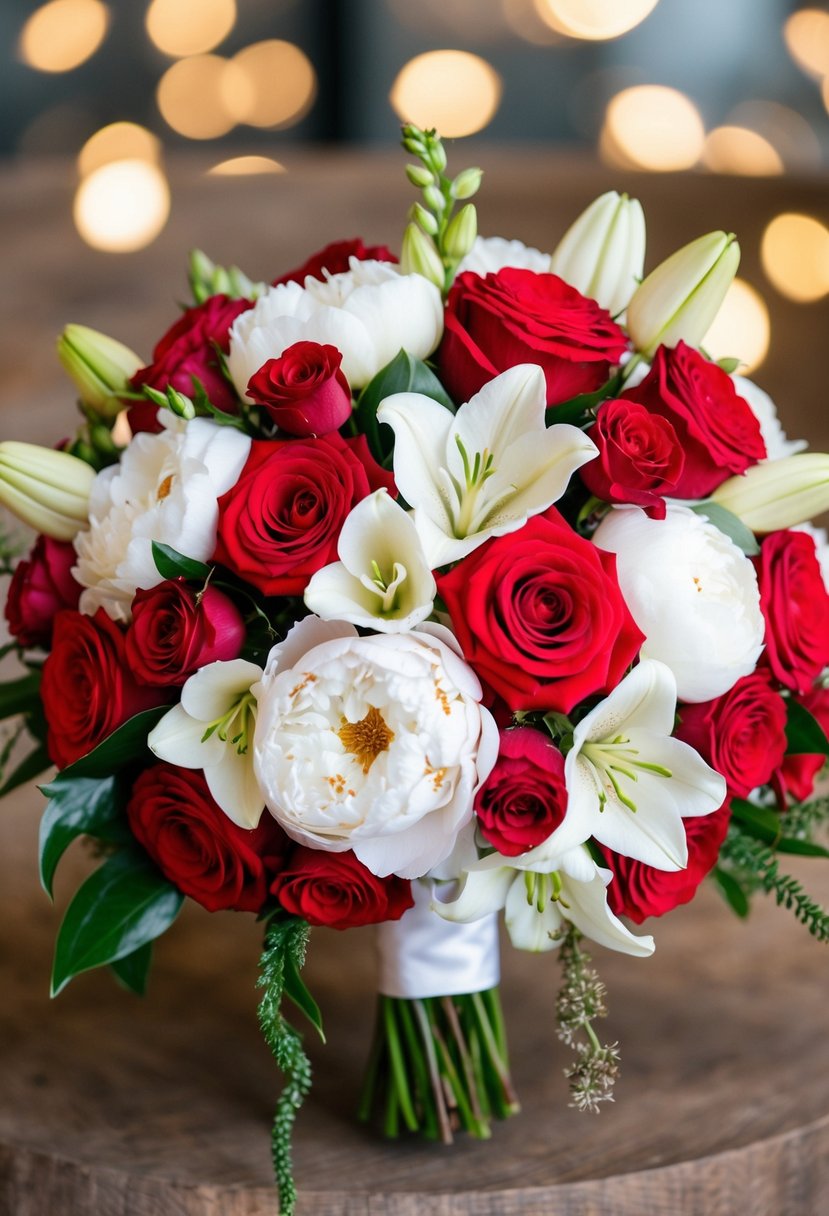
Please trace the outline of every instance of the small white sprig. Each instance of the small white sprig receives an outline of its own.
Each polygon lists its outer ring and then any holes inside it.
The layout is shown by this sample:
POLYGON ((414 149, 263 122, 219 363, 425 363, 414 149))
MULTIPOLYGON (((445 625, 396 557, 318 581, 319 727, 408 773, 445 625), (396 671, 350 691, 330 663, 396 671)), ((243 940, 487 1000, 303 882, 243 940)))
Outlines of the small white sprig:
POLYGON ((563 1070, 570 1083, 571 1105, 581 1111, 599 1112, 601 1102, 614 1101, 613 1088, 619 1073, 619 1056, 618 1043, 602 1045, 592 1025, 593 1020, 607 1015, 605 1000, 606 989, 595 970, 589 966, 590 956, 580 948, 581 933, 569 924, 564 932, 559 952, 563 975, 556 1005, 557 1035, 562 1042, 575 1050, 575 1062, 563 1070), (586 1041, 577 1038, 582 1032, 586 1037, 586 1041))

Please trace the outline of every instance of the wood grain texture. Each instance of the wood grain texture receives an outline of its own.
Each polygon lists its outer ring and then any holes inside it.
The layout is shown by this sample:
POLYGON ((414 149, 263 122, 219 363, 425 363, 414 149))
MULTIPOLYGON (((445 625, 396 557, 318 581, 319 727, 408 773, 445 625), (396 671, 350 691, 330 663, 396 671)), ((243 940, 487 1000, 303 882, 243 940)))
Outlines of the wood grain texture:
MULTIPOLYGON (((568 1110, 562 1070, 569 1056, 554 1036, 555 959, 505 952, 504 999, 523 1114, 497 1128, 490 1144, 461 1141, 451 1149, 405 1141, 390 1145, 354 1122, 353 1113, 373 1015, 372 932, 313 933, 308 971, 329 1030, 329 1047, 310 1043, 316 1074, 314 1092, 297 1126, 296 1154, 301 1216, 451 1216, 820 1216, 829 1209, 829 1055, 826 954, 787 913, 761 900, 748 924, 738 923, 710 889, 692 904, 655 925, 657 954, 640 962, 595 949, 595 961, 609 988, 608 1035, 622 1042, 623 1072, 616 1105, 594 1118, 568 1110)), ((267 1134, 279 1077, 257 1030, 255 982, 260 933, 250 917, 189 909, 160 945, 147 999, 123 993, 105 973, 80 977, 53 1003, 47 997, 52 946, 62 907, 92 861, 81 845, 72 848, 57 882, 57 909, 38 887, 34 860, 41 796, 28 787, 0 806, 0 1216, 276 1216, 267 1134)), ((85 249, 70 227, 71 169, 67 162, 0 172, 0 230, 3 234, 0 406, 4 435, 49 442, 67 430, 71 397, 51 356, 52 339, 67 318, 98 326, 145 352, 175 315, 174 299, 184 297, 183 251, 194 243, 254 274, 274 275, 335 235, 396 242, 409 195, 393 158, 294 155, 283 178, 206 179, 203 155, 173 163, 174 213, 163 238, 142 253, 118 259, 85 249)), ((740 233, 747 254, 746 277, 762 287, 755 251, 766 220, 784 208, 822 213, 826 182, 733 182, 709 177, 633 178, 625 184, 647 204, 653 261, 702 230, 727 225, 740 233)), ((481 226, 548 247, 580 206, 616 180, 606 169, 545 154, 479 152, 488 173, 481 226)), ((829 309, 785 304, 766 287, 774 325, 772 352, 757 378, 777 397, 788 432, 825 447, 829 440, 821 357, 829 309)), ((820 862, 792 866, 818 897, 829 894, 820 862)))

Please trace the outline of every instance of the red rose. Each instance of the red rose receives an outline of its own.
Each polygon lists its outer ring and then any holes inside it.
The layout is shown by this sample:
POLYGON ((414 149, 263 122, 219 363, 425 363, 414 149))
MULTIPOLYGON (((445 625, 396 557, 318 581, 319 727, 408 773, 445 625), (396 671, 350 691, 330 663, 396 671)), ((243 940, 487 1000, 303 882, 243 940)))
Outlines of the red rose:
POLYGON ((306 277, 310 276, 317 279, 324 279, 326 270, 329 274, 347 272, 350 268, 350 258, 354 257, 358 260, 372 260, 388 262, 397 262, 397 258, 385 245, 366 247, 360 238, 330 243, 316 253, 310 256, 304 264, 274 280, 273 286, 291 282, 296 282, 303 286, 306 277))
POLYGON ((829 596, 823 581, 814 540, 806 533, 794 531, 779 531, 768 536, 762 541, 760 555, 755 560, 760 590, 761 607, 765 620, 765 659, 781 684, 801 694, 808 692, 829 661, 829 596))
POLYGON ((619 399, 605 402, 598 410, 596 423, 588 433, 598 449, 598 456, 580 470, 583 481, 592 494, 608 502, 638 505, 646 509, 651 518, 664 519, 666 511, 663 495, 674 494, 684 469, 684 455, 673 426, 667 419, 651 413, 636 401, 619 399))
POLYGON ((467 661, 513 711, 535 709, 568 712, 588 695, 613 689, 635 658, 644 639, 625 604, 616 577, 615 557, 577 535, 552 507, 542 515, 530 519, 520 530, 481 546, 438 580, 439 590, 452 619, 452 625, 467 661))
POLYGON ((672 424, 684 452, 685 467, 673 493, 681 498, 703 498, 731 475, 740 474, 767 455, 757 418, 746 401, 738 395, 732 378, 715 363, 706 359, 696 350, 681 341, 672 350, 661 346, 657 351, 650 371, 641 383, 624 396, 631 396, 654 414, 664 417, 672 424))
POLYGON ((40 535, 27 559, 19 562, 10 582, 5 608, 5 614, 10 632, 22 647, 47 646, 51 638, 53 621, 57 612, 66 608, 76 609, 82 588, 75 580, 70 572, 77 559, 73 545, 40 535))
POLYGON ((498 757, 495 767, 476 795, 474 805, 481 834, 504 856, 514 856, 540 845, 563 820, 568 802, 564 778, 564 757, 547 736, 529 726, 501 731, 498 757))
POLYGON ((267 900, 269 882, 283 862, 289 842, 273 819, 266 813, 257 829, 249 830, 235 825, 213 800, 202 772, 160 763, 142 772, 135 782, 126 811, 132 832, 168 880, 182 892, 212 912, 225 909, 258 912, 267 900))
MULTIPOLYGON (((815 778, 827 762, 826 757, 821 754, 793 754, 785 757, 782 764, 780 776, 785 791, 795 800, 799 802, 806 801, 814 791, 815 778)), ((825 733, 829 737, 829 689, 818 686, 796 700, 816 718, 825 733)))
POLYGON ((169 580, 150 589, 137 591, 132 604, 132 620, 126 635, 126 655, 133 674, 142 683, 161 686, 181 686, 195 671, 209 663, 238 657, 244 641, 245 631, 241 614, 228 597, 210 585, 198 593, 182 581, 169 580))
POLYGON ((731 795, 744 799, 756 787, 766 784, 782 762, 786 747, 786 705, 779 693, 773 689, 769 671, 760 670, 742 678, 726 693, 711 701, 680 706, 680 720, 676 735, 691 746, 724 777, 731 795))
POLYGON ((352 414, 351 390, 341 368, 342 354, 336 347, 308 341, 300 341, 287 348, 280 357, 269 359, 249 381, 247 391, 252 400, 265 408, 273 421, 281 431, 300 437, 319 436, 339 429, 352 414))
POLYGON ((335 853, 316 850, 300 846, 294 850, 286 866, 271 885, 271 891, 285 910, 304 919, 313 926, 325 926, 341 930, 398 919, 414 904, 410 882, 394 876, 381 878, 374 875, 350 851, 335 853))
POLYGON ((163 703, 165 697, 159 691, 137 684, 127 664, 124 635, 102 608, 92 617, 70 610, 62 610, 55 616, 51 652, 44 665, 40 692, 48 727, 47 745, 50 757, 59 768, 65 767, 90 751, 136 713, 163 703))
POLYGON ((235 486, 219 499, 218 539, 214 558, 267 595, 302 595, 312 574, 337 558, 337 543, 344 520, 354 506, 374 490, 383 487, 393 491, 393 479, 372 458, 364 435, 346 441, 336 431, 320 438, 288 441, 253 441, 248 460, 235 486))
POLYGON ((617 363, 628 346, 626 335, 605 310, 554 275, 512 268, 482 277, 469 271, 458 276, 447 299, 444 337, 437 356, 443 382, 454 400, 465 402, 493 377, 513 366, 526 362, 540 365, 546 377, 548 405, 553 405, 598 388, 607 381, 611 365, 617 363))
MULTIPOLYGON (((229 331, 236 317, 253 306, 249 300, 231 299, 223 295, 215 295, 185 312, 154 348, 152 363, 136 372, 130 383, 138 391, 146 384, 160 392, 170 386, 191 397, 194 392, 194 378, 202 384, 211 403, 219 409, 229 413, 237 413, 237 398, 233 387, 223 374, 217 350, 227 353, 229 346, 229 331)), ((155 415, 158 408, 148 401, 130 408, 128 417, 133 430, 160 430, 155 415)))
POLYGON ((661 870, 601 848, 605 863, 613 872, 614 876, 607 889, 609 907, 617 915, 623 915, 640 925, 648 916, 660 916, 693 899, 700 884, 716 863, 721 845, 726 835, 730 818, 730 807, 727 801, 720 809, 710 814, 684 819, 688 849, 688 863, 685 869, 674 872, 661 870))

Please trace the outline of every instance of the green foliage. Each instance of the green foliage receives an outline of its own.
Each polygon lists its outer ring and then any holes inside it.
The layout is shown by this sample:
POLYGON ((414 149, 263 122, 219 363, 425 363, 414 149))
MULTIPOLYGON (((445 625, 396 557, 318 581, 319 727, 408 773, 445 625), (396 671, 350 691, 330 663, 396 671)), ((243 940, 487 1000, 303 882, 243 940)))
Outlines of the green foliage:
MULTIPOLYGON (((50 766, 50 759, 45 744, 37 743, 35 747, 23 758, 10 774, 6 775, 6 769, 8 757, 4 757, 0 766, 0 798, 4 797, 15 789, 38 776, 50 766)), ((20 735, 16 732, 11 739, 16 740, 20 735)))
POLYGON ((752 531, 735 515, 719 504, 711 501, 705 501, 691 505, 691 509, 697 514, 704 516, 720 531, 730 539, 748 556, 756 556, 760 551, 759 545, 752 531))
POLYGON ((777 852, 829 858, 829 851, 822 846, 802 837, 796 837, 791 834, 788 812, 782 816, 771 808, 759 806, 741 799, 733 799, 731 804, 732 820, 740 825, 741 830, 746 834, 769 845, 777 852))
POLYGON ((114 961, 111 965, 112 971, 121 985, 129 991, 141 996, 145 994, 150 966, 152 959, 152 942, 147 942, 132 953, 114 961))
POLYGON ((818 754, 829 757, 829 739, 818 721, 802 704, 790 697, 787 701, 787 724, 786 728, 787 744, 787 754, 818 754))
POLYGON ((576 1054, 575 1062, 563 1071, 570 1082, 571 1105, 582 1111, 599 1112, 601 1102, 613 1101, 613 1088, 619 1073, 619 1057, 618 1044, 601 1044, 592 1025, 593 1020, 606 1016, 605 986, 590 965, 590 956, 580 947, 581 935, 573 925, 568 923, 559 948, 559 959, 562 969, 562 981, 556 1004, 557 1036, 567 1045, 572 1047, 576 1054), (585 1041, 577 1037, 581 1032, 587 1037, 585 1041))
POLYGON ((40 694, 39 694, 41 675, 39 670, 30 670, 26 675, 14 680, 0 684, 0 719, 4 719, 14 716, 31 712, 40 705, 40 694))
POLYGON ((402 349, 396 357, 376 374, 359 396, 355 408, 354 419, 359 429, 366 437, 372 453, 379 462, 388 464, 393 447, 393 436, 389 427, 382 428, 377 419, 377 410, 384 399, 398 392, 411 392, 423 394, 454 412, 454 405, 435 374, 422 360, 414 358, 402 349))
MULTIPOLYGON (((807 894, 798 880, 780 871, 774 848, 747 832, 740 821, 732 822, 720 852, 720 864, 714 876, 734 907, 735 887, 740 889, 747 898, 752 892, 761 890, 774 896, 777 904, 790 910, 818 941, 829 942, 829 914, 807 894), (722 874, 729 876, 724 887, 722 874), (730 895, 725 886, 730 888, 730 895)), ((788 851, 800 853, 804 850, 793 847, 788 851)), ((797 844, 797 837, 787 837, 793 844, 797 844)))
POLYGON ((559 423, 566 423, 584 428, 595 421, 598 408, 604 401, 615 397, 623 388, 623 372, 619 372, 595 392, 580 395, 550 407, 546 410, 545 421, 547 426, 559 423))
POLYGON ((204 563, 188 557, 180 553, 168 545, 152 540, 152 557, 157 570, 166 579, 175 579, 179 577, 194 581, 204 582, 211 575, 211 567, 204 563))

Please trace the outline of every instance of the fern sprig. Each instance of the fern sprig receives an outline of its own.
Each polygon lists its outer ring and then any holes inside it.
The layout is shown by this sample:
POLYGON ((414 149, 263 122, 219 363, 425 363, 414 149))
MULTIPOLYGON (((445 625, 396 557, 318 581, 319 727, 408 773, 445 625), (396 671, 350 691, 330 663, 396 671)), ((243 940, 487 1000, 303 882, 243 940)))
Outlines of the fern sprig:
POLYGON ((773 895, 778 905, 792 911, 798 921, 805 925, 811 934, 819 941, 829 942, 829 913, 808 895, 798 880, 789 875, 780 872, 778 859, 772 848, 743 832, 733 823, 721 848, 721 856, 742 886, 759 889, 773 895))

